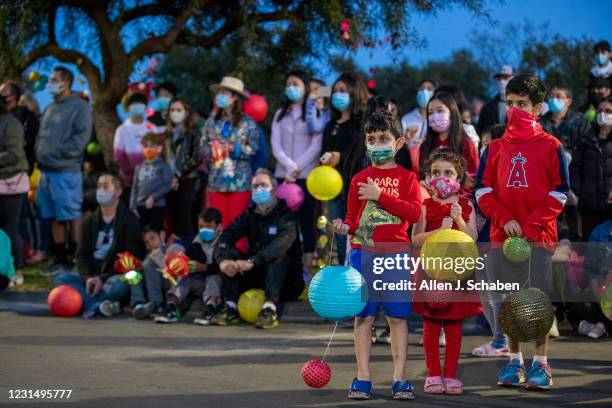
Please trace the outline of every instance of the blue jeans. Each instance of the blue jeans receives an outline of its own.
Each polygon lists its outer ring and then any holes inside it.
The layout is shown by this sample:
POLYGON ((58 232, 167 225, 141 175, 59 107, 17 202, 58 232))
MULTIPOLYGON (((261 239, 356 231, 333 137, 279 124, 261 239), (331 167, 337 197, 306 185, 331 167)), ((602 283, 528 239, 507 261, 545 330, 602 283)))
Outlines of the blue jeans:
MULTIPOLYGON (((332 200, 328 201, 328 218, 330 222, 338 218, 344 220, 346 213, 346 204, 342 198, 342 193, 339 196, 332 200)), ((338 253, 338 257, 339 265, 344 265, 345 263, 346 252, 347 242, 347 236, 343 235, 335 234, 334 237, 336 244, 338 253)))
POLYGON ((100 304, 105 300, 116 301, 121 301, 130 296, 130 303, 132 307, 139 303, 145 303, 145 297, 142 282, 136 285, 131 286, 121 281, 120 275, 113 275, 107 279, 98 295, 94 297, 87 296, 85 285, 79 274, 72 272, 67 272, 56 277, 53 282, 54 286, 64 285, 68 285, 74 288, 80 293, 83 300, 83 313, 92 315, 96 313, 100 304))

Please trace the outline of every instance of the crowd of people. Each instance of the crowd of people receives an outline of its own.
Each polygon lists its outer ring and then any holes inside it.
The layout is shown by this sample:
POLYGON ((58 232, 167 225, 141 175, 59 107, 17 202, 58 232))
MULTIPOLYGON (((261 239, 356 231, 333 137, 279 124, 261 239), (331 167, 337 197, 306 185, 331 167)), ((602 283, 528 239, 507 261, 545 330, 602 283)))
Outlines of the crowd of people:
MULTIPOLYGON (((19 83, 8 79, 0 87, 0 246, 0 287, 21 285, 24 265, 52 258, 52 265, 41 273, 54 277, 54 285, 73 285, 83 296, 82 317, 117 316, 128 303, 136 320, 152 318, 159 323, 175 323, 195 298, 205 304, 194 324, 232 325, 241 322, 236 305, 241 292, 254 287, 264 288, 265 302, 254 326, 261 328, 277 327, 282 303, 300 297, 311 275, 316 256, 317 234, 316 219, 323 211, 334 223, 337 263, 349 264, 366 275, 377 244, 388 242, 420 244, 439 229, 458 229, 479 242, 499 243, 509 236, 525 237, 536 246, 532 261, 543 271, 535 285, 550 293, 546 272, 584 255, 584 274, 596 299, 601 286, 612 283, 612 140, 612 53, 606 40, 594 45, 595 66, 589 74, 588 99, 580 108, 570 87, 552 83, 547 91, 540 79, 530 74, 515 75, 513 68, 505 64, 493 78, 498 92, 487 104, 470 103, 458 87, 423 77, 418 86, 415 108, 402 116, 398 104, 368 88, 358 73, 341 73, 331 86, 301 70, 287 72, 284 101, 271 118, 270 135, 243 110, 248 93, 242 80, 228 75, 208 88, 215 98, 212 112, 195 112, 174 83, 158 83, 154 99, 135 91, 123 99, 128 117, 115 131, 111 164, 87 145, 96 140, 90 104, 83 95, 72 91, 73 73, 60 65, 53 70, 47 89, 54 99, 40 116, 34 98, 23 93, 19 83), (337 168, 344 182, 341 194, 324 204, 311 196, 306 187, 306 176, 320 164, 337 168), (130 285, 115 270, 117 255, 127 251, 142 261, 144 280, 130 285), (190 261, 190 274, 173 283, 162 273, 167 255, 184 253, 190 261), (296 183, 304 192, 304 202, 296 212, 275 194, 282 183, 296 183), (607 243, 607 251, 580 253, 579 242, 607 243), (31 184, 32 174, 39 174, 35 191, 31 184), (147 114, 149 105, 155 107, 154 115, 147 114)), ((461 342, 461 320, 484 312, 494 334, 491 341, 475 349, 472 354, 485 357, 510 356, 499 378, 499 385, 518 385, 526 381, 531 388, 549 389, 553 382, 546 355, 547 337, 538 340, 532 368, 526 373, 519 343, 505 335, 499 324, 500 297, 493 296, 441 312, 415 301, 414 310, 424 317, 423 343, 427 358, 426 392, 457 394, 464 388, 455 375, 461 342), (443 373, 440 368, 438 344, 447 346, 443 373)), ((371 301, 354 321, 358 374, 351 386, 350 398, 370 397, 369 352, 377 308, 382 305, 390 327, 377 337, 390 340, 395 364, 393 395, 401 400, 414 397, 412 386, 406 379, 407 319, 413 308, 411 302, 382 303, 371 301)), ((557 318, 567 318, 580 334, 598 339, 612 328, 596 302, 587 307, 557 304, 557 318)), ((488 256, 487 279, 495 279, 494 269, 505 269, 503 257, 493 248, 488 256)))

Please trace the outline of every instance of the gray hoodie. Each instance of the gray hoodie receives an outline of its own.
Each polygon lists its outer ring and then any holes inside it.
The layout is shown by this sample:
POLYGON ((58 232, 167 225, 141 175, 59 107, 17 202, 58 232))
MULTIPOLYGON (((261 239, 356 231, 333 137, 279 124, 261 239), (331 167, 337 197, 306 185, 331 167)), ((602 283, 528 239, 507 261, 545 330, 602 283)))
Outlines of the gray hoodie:
POLYGON ((137 166, 134 175, 130 198, 130 209, 134 210, 139 206, 144 206, 146 201, 149 196, 153 195, 154 203, 154 207, 162 207, 166 205, 165 195, 171 190, 172 176, 172 172, 169 165, 158 157, 152 161, 146 160, 137 166))
POLYGON ((35 149, 37 161, 41 170, 50 171, 73 172, 80 172, 82 167, 84 151, 91 138, 92 128, 92 116, 88 104, 75 93, 73 93, 59 101, 55 101, 48 105, 43 114, 35 149))

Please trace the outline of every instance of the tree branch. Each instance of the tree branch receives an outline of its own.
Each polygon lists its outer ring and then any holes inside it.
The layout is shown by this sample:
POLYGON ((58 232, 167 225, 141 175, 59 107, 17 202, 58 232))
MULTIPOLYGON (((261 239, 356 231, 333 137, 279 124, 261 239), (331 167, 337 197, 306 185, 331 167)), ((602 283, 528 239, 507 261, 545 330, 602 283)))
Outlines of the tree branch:
POLYGON ((53 44, 57 44, 55 29, 55 24, 58 5, 50 2, 49 7, 49 11, 47 23, 48 29, 48 39, 49 43, 53 44))
POLYGON ((137 19, 150 16, 156 16, 165 15, 177 17, 180 13, 180 9, 174 8, 175 9, 170 9, 169 5, 162 2, 159 3, 155 3, 138 6, 124 11, 121 13, 117 20, 121 25, 125 24, 137 19))

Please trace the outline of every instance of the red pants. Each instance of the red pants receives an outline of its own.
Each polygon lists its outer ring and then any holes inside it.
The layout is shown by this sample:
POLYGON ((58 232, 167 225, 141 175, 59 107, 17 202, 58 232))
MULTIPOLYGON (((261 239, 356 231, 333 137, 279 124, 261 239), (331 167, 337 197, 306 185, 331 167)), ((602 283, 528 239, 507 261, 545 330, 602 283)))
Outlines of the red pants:
MULTIPOLYGON (((224 228, 226 228, 241 214, 248 208, 251 198, 251 192, 214 192, 206 191, 206 207, 215 208, 221 212, 222 216, 222 223, 224 228)), ((246 253, 247 245, 246 238, 242 238, 235 246, 244 253, 246 253)))
POLYGON ((446 344, 444 364, 444 378, 456 378, 456 374, 461 346, 462 331, 462 320, 440 320, 428 318, 424 318, 423 329, 423 342, 428 372, 428 377, 441 376, 441 371, 439 347, 439 337, 442 326, 446 337, 446 344))

